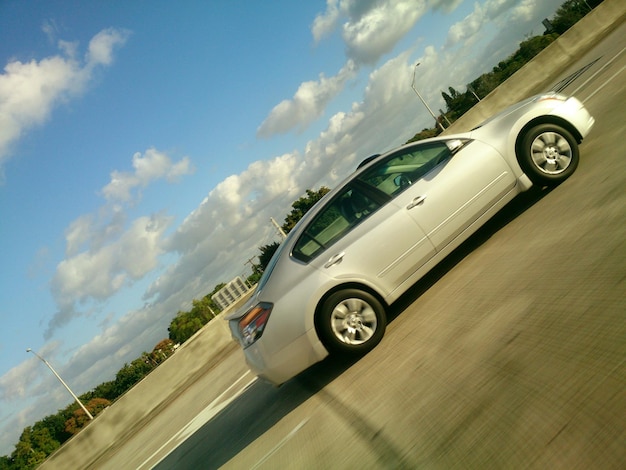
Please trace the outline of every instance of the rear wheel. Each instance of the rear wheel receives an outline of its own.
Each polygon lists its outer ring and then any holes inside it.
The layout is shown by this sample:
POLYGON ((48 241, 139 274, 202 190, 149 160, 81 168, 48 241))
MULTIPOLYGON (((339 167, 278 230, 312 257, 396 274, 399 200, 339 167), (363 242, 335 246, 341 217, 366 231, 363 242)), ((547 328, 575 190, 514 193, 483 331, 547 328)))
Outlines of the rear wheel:
POLYGON ((364 355, 375 347, 382 339, 386 326, 386 317, 384 308, 377 298, 366 292, 356 289, 347 289, 332 294, 324 303, 318 315, 316 323, 318 332, 323 343, 331 354, 336 354, 344 356, 355 356, 364 355))
POLYGON ((518 160, 522 169, 533 183, 540 185, 557 185, 572 175, 579 163, 579 152, 577 142, 570 132, 559 126, 552 124, 543 124, 530 129, 522 139, 518 151, 518 160))

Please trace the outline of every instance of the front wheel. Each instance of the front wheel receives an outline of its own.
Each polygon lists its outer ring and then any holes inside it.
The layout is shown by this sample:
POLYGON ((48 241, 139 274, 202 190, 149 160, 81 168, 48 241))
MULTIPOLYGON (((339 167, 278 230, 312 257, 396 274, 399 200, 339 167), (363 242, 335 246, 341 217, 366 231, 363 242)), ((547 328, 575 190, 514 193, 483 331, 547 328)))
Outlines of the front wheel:
POLYGON ((579 152, 577 142, 570 132, 559 126, 551 124, 543 124, 530 129, 523 137, 518 148, 518 160, 522 169, 534 184, 553 186, 559 184, 572 175, 579 163, 579 152))
POLYGON ((345 356, 358 356, 363 355, 372 350, 382 339, 386 326, 386 317, 384 308, 377 298, 366 292, 356 289, 347 289, 333 294, 324 302, 316 320, 317 329, 321 340, 330 353, 345 356))

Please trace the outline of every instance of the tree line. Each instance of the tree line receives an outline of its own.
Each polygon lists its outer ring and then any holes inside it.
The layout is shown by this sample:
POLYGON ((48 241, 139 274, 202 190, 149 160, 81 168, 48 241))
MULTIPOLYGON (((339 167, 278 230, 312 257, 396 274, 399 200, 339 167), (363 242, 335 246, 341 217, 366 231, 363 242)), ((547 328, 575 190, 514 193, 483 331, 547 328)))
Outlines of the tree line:
MULTIPOLYGON (((75 401, 70 405, 24 429, 11 455, 0 457, 0 470, 16 469, 23 470, 35 468, 64 443, 88 424, 90 419, 75 401)), ((129 364, 125 364, 117 373, 113 380, 98 385, 94 389, 79 396, 80 400, 85 406, 92 416, 96 416, 166 359, 175 351, 174 342, 169 339, 164 339, 157 344, 150 353, 146 352, 129 364)))
MULTIPOLYGON (((129 364, 125 363, 112 380, 99 385, 78 397, 94 418, 174 353, 178 345, 183 343, 219 314, 222 309, 210 298, 226 284, 222 282, 216 285, 212 291, 200 299, 193 299, 190 311, 179 311, 172 320, 168 329, 168 338, 161 340, 150 353, 144 352, 129 364)), ((492 71, 482 75, 468 84, 465 92, 460 92, 451 87, 442 93, 447 109, 439 118, 453 122, 472 107, 477 101, 479 96, 485 96, 514 73, 588 12, 592 8, 600 4, 603 0, 566 0, 556 12, 547 31, 543 35, 529 38, 522 42, 517 51, 494 67, 492 71)), ((23 430, 19 440, 10 456, 0 456, 0 470, 29 470, 35 468, 72 436, 89 424, 89 419, 77 403, 73 403, 56 413, 48 416, 23 430)), ((306 212, 328 192, 329 188, 323 186, 316 191, 307 189, 306 194, 292 203, 291 211, 285 218, 281 228, 284 233, 289 233, 306 212)), ((252 274, 245 279, 250 286, 257 283, 280 243, 274 242, 259 247, 258 262, 252 265, 252 274)), ((424 129, 416 134, 408 142, 434 137, 441 132, 436 122, 434 128, 424 129)))

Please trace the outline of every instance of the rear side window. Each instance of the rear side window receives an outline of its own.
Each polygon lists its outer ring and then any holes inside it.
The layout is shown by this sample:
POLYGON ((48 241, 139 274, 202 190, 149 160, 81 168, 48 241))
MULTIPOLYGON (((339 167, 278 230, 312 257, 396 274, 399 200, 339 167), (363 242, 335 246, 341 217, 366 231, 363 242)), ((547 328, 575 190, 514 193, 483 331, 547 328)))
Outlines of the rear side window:
POLYGON ((364 172, 357 178, 392 197, 398 195, 438 165, 448 159, 452 154, 445 142, 435 142, 435 143, 405 148, 364 172))
POLYGON ((336 196, 309 224, 295 245, 292 253, 294 257, 302 261, 308 262, 336 242, 380 207, 380 203, 373 199, 357 188, 348 186, 345 191, 336 196))

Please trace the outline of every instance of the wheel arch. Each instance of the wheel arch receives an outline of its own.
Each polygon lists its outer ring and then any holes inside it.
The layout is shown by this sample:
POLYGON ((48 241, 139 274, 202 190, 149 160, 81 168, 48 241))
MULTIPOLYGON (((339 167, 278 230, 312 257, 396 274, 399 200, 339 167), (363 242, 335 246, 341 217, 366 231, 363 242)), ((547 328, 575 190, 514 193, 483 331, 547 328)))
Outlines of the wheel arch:
POLYGON ((570 122, 558 116, 550 115, 543 115, 545 116, 540 116, 530 121, 518 132, 515 143, 515 151, 516 157, 519 162, 522 141, 529 130, 539 125, 548 124, 558 125, 568 131, 575 139, 579 145, 582 141, 582 136, 576 127, 570 122))
POLYGON ((314 324, 317 335, 320 336, 319 317, 324 304, 329 297, 339 291, 350 289, 357 289, 368 293, 376 298, 381 303, 386 317, 388 314, 389 305, 380 294, 374 289, 366 284, 354 281, 355 282, 348 282, 341 284, 335 286, 324 294, 319 300, 315 308, 314 317, 314 324))

